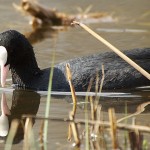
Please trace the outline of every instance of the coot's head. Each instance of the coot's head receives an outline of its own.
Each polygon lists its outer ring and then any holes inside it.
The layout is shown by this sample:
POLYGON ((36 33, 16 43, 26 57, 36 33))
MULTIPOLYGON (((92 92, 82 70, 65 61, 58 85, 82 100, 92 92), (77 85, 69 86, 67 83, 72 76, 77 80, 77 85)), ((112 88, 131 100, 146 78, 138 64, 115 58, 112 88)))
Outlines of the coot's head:
POLYGON ((17 66, 21 66, 31 60, 34 55, 33 49, 31 45, 25 37, 25 36, 18 32, 14 30, 10 30, 0 33, 0 57, 1 75, 1 83, 2 87, 4 87, 7 74, 9 69, 15 68, 17 66))

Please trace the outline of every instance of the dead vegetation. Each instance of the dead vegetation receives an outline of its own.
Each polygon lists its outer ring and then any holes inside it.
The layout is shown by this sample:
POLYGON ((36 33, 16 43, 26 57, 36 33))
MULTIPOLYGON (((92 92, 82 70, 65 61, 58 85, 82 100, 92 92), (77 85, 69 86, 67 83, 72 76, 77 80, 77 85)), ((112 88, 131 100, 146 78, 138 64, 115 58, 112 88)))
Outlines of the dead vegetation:
POLYGON ((47 26, 71 26, 71 22, 74 20, 83 21, 92 19, 96 19, 98 22, 116 21, 117 19, 112 17, 111 15, 105 12, 88 12, 92 9, 91 5, 84 11, 79 7, 77 8, 79 12, 79 14, 72 15, 57 11, 56 9, 52 9, 42 5, 35 0, 22 0, 20 3, 20 5, 13 3, 13 6, 18 10, 22 12, 23 14, 31 16, 33 18, 30 20, 30 24, 31 24, 33 28, 35 28, 47 26))

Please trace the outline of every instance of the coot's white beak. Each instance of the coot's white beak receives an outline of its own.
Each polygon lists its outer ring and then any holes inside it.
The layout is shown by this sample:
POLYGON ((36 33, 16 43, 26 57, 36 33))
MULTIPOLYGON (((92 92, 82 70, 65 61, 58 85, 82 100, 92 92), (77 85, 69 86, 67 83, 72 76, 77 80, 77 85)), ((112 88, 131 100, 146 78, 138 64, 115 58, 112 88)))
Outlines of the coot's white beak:
POLYGON ((7 60, 8 54, 6 48, 2 46, 0 46, 0 60, 1 74, 1 86, 4 87, 5 85, 6 80, 9 69, 9 65, 5 66, 7 60))

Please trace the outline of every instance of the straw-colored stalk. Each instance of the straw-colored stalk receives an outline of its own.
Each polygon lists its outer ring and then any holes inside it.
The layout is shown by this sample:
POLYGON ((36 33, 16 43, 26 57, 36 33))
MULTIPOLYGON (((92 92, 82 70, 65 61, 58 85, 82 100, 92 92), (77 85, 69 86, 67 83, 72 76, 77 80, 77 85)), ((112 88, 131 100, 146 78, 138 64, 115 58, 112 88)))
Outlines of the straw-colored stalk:
MULTIPOLYGON (((24 115, 23 118, 31 117, 36 119, 43 120, 57 121, 64 122, 64 121, 68 122, 72 122, 79 123, 83 125, 87 123, 88 122, 90 126, 91 125, 96 124, 96 123, 105 128, 110 128, 110 122, 106 121, 95 121, 82 119, 78 119, 74 118, 74 120, 59 118, 42 117, 38 116, 31 115, 27 116, 29 115, 24 115)), ((146 133, 150 133, 150 128, 149 126, 135 125, 128 124, 122 123, 118 123, 116 124, 117 128, 117 129, 122 130, 124 130, 131 131, 136 129, 142 132, 146 133)))
MULTIPOLYGON (((100 66, 102 67, 102 75, 100 83, 99 90, 98 92, 101 93, 102 91, 103 84, 105 76, 104 69, 104 65, 100 66)), ((94 112, 96 116, 96 111, 99 104, 100 96, 97 96, 97 92, 96 95, 94 107, 94 112)), ((97 82, 99 82, 99 78, 97 74, 97 80, 96 78, 97 82)), ((96 86, 98 86, 97 84, 96 86)))
MULTIPOLYGON (((89 99, 88 95, 86 95, 85 100, 85 122, 86 120, 85 125, 85 140, 86 138, 85 142, 85 146, 86 150, 89 150, 89 143, 90 145, 89 138, 89 125, 88 120, 89 122, 88 115, 88 105, 87 107, 88 101, 88 97, 89 99)), ((87 92, 90 92, 92 86, 93 80, 93 78, 91 78, 88 86, 87 92)))
POLYGON ((117 120, 117 123, 122 122, 120 121, 126 120, 130 118, 140 114, 144 111, 146 106, 150 105, 150 102, 146 102, 141 104, 137 107, 137 111, 134 113, 130 115, 124 117, 117 120))
POLYGON ((69 123, 68 128, 68 133, 67 140, 70 141, 71 141, 72 135, 72 130, 71 123, 69 123))
MULTIPOLYGON (((76 109, 77 105, 77 101, 75 93, 75 91, 72 81, 72 76, 70 68, 70 66, 67 62, 66 67, 66 74, 67 78, 70 88, 72 97, 73 105, 72 111, 70 113, 69 117, 73 120, 75 117, 76 109)), ((77 132, 76 130, 77 128, 75 127, 77 126, 72 123, 69 123, 68 130, 68 141, 72 141, 71 140, 73 134, 75 141, 76 145, 80 145, 80 143, 78 137, 78 133, 75 132, 77 132)))
POLYGON ((11 150, 11 149, 15 135, 16 135, 16 132, 18 128, 19 124, 19 120, 16 120, 16 119, 12 121, 11 124, 11 125, 7 139, 6 138, 5 150, 11 150))
POLYGON ((33 126, 32 119, 33 118, 27 118, 25 123, 24 134, 24 143, 23 150, 26 150, 30 149, 34 150, 35 149, 36 150, 35 138, 34 137, 32 126, 33 126))
POLYGON ((111 44, 106 40, 92 30, 84 24, 79 22, 73 21, 72 25, 73 24, 76 24, 80 26, 89 33, 104 44, 112 50, 119 56, 133 67, 137 70, 144 76, 148 79, 150 80, 150 74, 141 67, 138 65, 132 60, 124 54, 118 49, 114 46, 111 44))
POLYGON ((117 149, 118 148, 117 139, 117 133, 116 132, 117 128, 116 123, 116 119, 115 112, 113 108, 111 108, 107 111, 109 111, 109 115, 110 125, 111 130, 110 130, 112 141, 112 145, 113 149, 117 149))
MULTIPOLYGON (((77 124, 76 124, 73 122, 71 122, 69 126, 71 126, 71 130, 74 138, 75 144, 75 146, 78 146, 79 148, 80 144, 79 134, 78 131, 77 124)), ((69 116, 70 120, 73 120, 74 118, 72 112, 70 112, 69 116)))
POLYGON ((77 101, 75 93, 75 91, 72 81, 72 76, 70 68, 70 66, 67 62, 66 67, 66 73, 67 77, 70 87, 72 97, 73 103, 73 110, 72 111, 74 117, 76 112, 77 101))

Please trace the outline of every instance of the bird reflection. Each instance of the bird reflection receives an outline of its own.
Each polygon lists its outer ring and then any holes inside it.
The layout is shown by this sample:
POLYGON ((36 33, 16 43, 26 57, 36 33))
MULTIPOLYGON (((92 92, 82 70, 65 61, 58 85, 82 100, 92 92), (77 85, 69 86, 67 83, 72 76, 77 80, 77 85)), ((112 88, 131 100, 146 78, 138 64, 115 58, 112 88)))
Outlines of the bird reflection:
MULTIPOLYGON (((7 103, 5 93, 2 93, 1 106, 2 115, 0 117, 0 135, 1 141, 3 138, 4 142, 9 132, 9 128, 11 124, 11 123, 14 119, 18 119, 19 121, 19 126, 17 129, 17 131, 13 141, 14 145, 16 143, 18 143, 23 139, 24 135, 24 126, 26 119, 22 119, 22 115, 36 115, 39 107, 40 101, 40 95, 37 93, 33 91, 25 90, 19 90, 17 89, 13 91, 12 100, 12 104, 10 110, 9 109, 7 105, 7 103)), ((32 119, 33 124, 35 123, 35 119, 32 119)))
POLYGON ((5 93, 2 93, 1 104, 1 113, 2 113, 0 117, 0 136, 4 137, 7 136, 9 128, 9 123, 7 115, 10 115, 11 114, 7 104, 6 99, 5 93))

